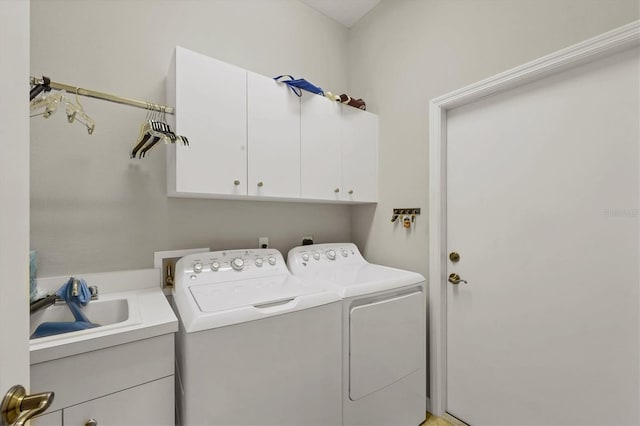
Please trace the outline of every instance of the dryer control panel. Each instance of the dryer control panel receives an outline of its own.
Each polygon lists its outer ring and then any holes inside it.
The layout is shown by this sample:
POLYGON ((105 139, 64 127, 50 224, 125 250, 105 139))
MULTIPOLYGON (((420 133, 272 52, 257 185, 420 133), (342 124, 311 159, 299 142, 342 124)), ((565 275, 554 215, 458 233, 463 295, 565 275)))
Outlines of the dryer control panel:
POLYGON ((203 283, 223 282, 241 278, 244 279, 281 273, 289 273, 281 253, 275 249, 248 249, 244 250, 228 250, 190 254, 180 259, 176 264, 176 285, 179 281, 186 280, 190 283, 197 281, 203 283))
POLYGON ((289 251, 287 260, 289 267, 294 274, 301 269, 330 268, 348 265, 367 264, 368 262, 363 258, 356 245, 352 243, 329 243, 295 247, 289 251))

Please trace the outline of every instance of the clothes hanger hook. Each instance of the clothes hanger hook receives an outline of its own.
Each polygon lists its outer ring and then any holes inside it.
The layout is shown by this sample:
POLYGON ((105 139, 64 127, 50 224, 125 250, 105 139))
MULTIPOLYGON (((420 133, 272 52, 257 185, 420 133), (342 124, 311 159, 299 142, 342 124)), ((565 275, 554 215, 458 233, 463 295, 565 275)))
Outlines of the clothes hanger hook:
POLYGON ((75 94, 75 98, 76 102, 82 111, 83 109, 84 111, 82 104, 80 103, 78 93, 80 89, 79 87, 76 87, 75 94))

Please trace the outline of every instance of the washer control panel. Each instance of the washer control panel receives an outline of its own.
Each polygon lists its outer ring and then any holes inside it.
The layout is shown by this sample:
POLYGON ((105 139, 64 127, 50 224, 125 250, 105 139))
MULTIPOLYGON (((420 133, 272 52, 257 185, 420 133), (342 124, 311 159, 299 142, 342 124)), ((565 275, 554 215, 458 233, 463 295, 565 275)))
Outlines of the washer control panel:
POLYGON ((276 273, 289 273, 281 253, 274 249, 249 249, 245 250, 230 250, 190 254, 180 259, 176 264, 176 282, 186 280, 188 285, 195 281, 201 283, 220 282, 232 280, 241 276, 243 280, 255 276, 272 275, 276 273))
POLYGON ((357 247, 352 243, 337 243, 335 244, 320 244, 297 247, 289 251, 287 262, 291 271, 295 273, 295 268, 301 268, 306 269, 338 267, 342 265, 350 264, 367 263, 360 253, 357 247))

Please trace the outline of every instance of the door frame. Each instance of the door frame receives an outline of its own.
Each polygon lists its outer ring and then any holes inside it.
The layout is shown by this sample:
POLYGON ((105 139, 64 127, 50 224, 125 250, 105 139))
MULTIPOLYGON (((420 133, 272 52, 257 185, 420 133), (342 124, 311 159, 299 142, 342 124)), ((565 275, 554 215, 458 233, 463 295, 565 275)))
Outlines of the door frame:
POLYGON ((28 311, 29 289, 29 169, 29 104, 27 98, 29 70, 30 34, 30 0, 0 1, 0 9, 3 13, 0 17, 0 88, 4 96, 0 104, 1 127, 0 138, 0 199, 5 207, 0 215, 0 269, 2 276, 0 283, 0 339, 2 347, 0 354, 0 401, 4 398, 6 392, 14 385, 21 385, 29 390, 29 315, 28 311))
POLYGON ((447 270, 447 239, 446 224, 447 212, 446 197, 447 111, 546 77, 558 72, 631 48, 640 46, 640 20, 628 24, 587 40, 473 84, 431 100, 429 108, 429 295, 430 401, 430 410, 434 415, 441 416, 446 412, 447 406, 446 346, 447 270))

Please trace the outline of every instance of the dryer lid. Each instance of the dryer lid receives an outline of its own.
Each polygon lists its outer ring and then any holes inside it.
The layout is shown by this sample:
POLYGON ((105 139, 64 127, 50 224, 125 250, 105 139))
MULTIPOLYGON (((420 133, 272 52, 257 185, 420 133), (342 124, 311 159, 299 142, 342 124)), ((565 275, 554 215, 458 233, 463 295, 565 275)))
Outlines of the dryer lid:
POLYGON ((331 284, 343 298, 362 295, 380 291, 391 290, 411 285, 420 284, 424 283, 425 279, 422 275, 414 272, 387 267, 379 265, 366 263, 367 264, 347 265, 337 268, 327 268, 317 269, 306 274, 302 271, 296 275, 304 279, 310 279, 317 282, 326 282, 331 284))

